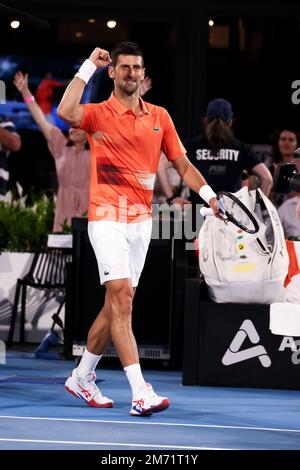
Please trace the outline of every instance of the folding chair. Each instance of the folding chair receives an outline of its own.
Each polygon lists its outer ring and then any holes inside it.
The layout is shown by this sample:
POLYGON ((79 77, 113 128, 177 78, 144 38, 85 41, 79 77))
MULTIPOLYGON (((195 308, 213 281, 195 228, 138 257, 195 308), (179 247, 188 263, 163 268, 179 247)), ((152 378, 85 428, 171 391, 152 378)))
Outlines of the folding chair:
POLYGON ((22 278, 18 278, 16 289, 7 344, 9 347, 13 341, 15 326, 18 310, 20 295, 21 297, 20 332, 20 342, 23 343, 25 338, 26 304, 27 286, 45 291, 60 292, 59 307, 57 313, 52 316, 55 323, 61 324, 61 320, 59 317, 60 312, 65 301, 66 273, 66 264, 72 260, 72 249, 60 248, 54 248, 46 247, 35 254, 29 272, 22 278))

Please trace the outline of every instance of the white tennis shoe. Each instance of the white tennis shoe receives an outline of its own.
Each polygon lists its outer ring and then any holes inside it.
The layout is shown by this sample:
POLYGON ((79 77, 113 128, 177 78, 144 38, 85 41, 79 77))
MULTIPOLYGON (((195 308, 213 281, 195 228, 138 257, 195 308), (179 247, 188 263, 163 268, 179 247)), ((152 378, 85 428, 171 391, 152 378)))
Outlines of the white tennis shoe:
POLYGON ((109 408, 113 407, 114 402, 107 397, 102 395, 101 390, 97 386, 95 382, 96 378, 96 374, 92 372, 83 377, 78 376, 76 368, 72 372, 71 376, 66 380, 65 385, 66 390, 78 398, 85 400, 89 406, 94 407, 105 408, 109 408))
POLYGON ((152 388, 151 384, 146 384, 146 387, 141 392, 139 398, 132 401, 132 406, 130 414, 133 416, 148 416, 153 413, 157 413, 162 411, 169 407, 170 402, 168 398, 157 395, 152 388))

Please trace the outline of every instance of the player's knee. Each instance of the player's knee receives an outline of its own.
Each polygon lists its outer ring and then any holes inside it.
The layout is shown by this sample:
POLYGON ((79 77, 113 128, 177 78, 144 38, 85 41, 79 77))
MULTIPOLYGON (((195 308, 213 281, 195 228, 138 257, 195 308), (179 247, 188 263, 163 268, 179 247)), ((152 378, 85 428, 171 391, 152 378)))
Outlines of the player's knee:
POLYGON ((113 311, 122 312, 130 314, 132 309, 133 295, 133 289, 128 282, 120 280, 113 285, 113 288, 109 288, 109 301, 110 307, 113 311))

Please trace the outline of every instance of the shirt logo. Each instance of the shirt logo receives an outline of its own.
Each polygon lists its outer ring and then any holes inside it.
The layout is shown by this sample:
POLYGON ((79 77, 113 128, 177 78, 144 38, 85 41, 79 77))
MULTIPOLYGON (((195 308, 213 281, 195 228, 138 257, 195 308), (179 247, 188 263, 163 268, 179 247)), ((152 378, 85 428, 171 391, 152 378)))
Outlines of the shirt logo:
POLYGON ((107 270, 105 270, 104 273, 104 275, 109 275, 109 271, 107 270))
POLYGON ((159 127, 155 127, 152 129, 156 132, 159 132, 160 130, 160 128, 159 127))

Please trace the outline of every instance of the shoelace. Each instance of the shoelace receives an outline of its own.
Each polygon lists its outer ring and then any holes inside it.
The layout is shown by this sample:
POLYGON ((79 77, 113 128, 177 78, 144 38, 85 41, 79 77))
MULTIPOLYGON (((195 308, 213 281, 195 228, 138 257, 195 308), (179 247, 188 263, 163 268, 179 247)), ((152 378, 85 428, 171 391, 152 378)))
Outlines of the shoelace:
POLYGON ((141 400, 134 400, 135 406, 135 407, 140 406, 142 409, 144 405, 144 399, 139 399, 141 400))
POLYGON ((87 388, 92 389, 91 398, 94 398, 99 392, 101 396, 102 394, 95 382, 96 377, 94 373, 91 373, 84 377, 84 378, 82 381, 82 382, 86 389, 87 388))

